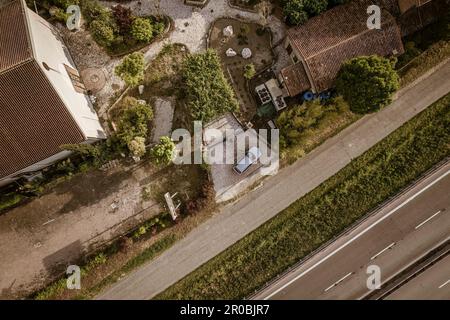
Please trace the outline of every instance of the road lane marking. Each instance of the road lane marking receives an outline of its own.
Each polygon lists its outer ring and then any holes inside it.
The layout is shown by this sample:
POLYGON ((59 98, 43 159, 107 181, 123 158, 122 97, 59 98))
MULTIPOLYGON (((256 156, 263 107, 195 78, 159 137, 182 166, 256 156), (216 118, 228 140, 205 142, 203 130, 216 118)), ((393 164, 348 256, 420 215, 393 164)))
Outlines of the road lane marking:
POLYGON ((328 291, 339 284, 347 278, 353 274, 353 272, 351 272, 349 273, 340 279, 324 290, 324 292, 327 292, 328 291))
POLYGON ((373 260, 386 251, 392 248, 396 243, 397 242, 393 242, 385 248, 383 249, 379 252, 370 258, 370 260, 373 260))
POLYGON ((434 214, 415 227, 415 230, 419 229, 422 226, 428 222, 440 213, 443 211, 440 210, 434 214))
POLYGON ((387 214, 376 221, 371 225, 349 240, 341 246, 333 251, 310 267, 267 296, 263 300, 268 300, 273 296, 277 294, 306 274, 322 263, 341 250, 346 247, 354 241, 377 225, 389 217, 398 210, 403 207, 414 199, 450 174, 450 170, 449 170, 435 180, 412 196, 396 207, 389 212, 387 214))
POLYGON ((44 226, 55 221, 55 219, 52 219, 42 224, 42 226, 44 226))
POLYGON ((444 287, 445 286, 450 283, 450 279, 448 280, 444 283, 439 286, 438 288, 440 289, 444 287))

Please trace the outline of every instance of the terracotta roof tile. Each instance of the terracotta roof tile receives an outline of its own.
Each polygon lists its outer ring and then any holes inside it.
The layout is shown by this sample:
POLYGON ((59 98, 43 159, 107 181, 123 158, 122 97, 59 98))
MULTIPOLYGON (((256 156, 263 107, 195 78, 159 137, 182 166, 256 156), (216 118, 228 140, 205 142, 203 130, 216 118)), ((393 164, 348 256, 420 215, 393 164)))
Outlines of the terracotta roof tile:
POLYGON ((85 138, 75 121, 54 89, 35 61, 31 61, 0 75, 0 178, 12 174, 33 164, 43 160, 61 151, 59 147, 64 144, 79 143, 83 142, 85 138))
POLYGON ((305 63, 313 82, 313 87, 319 92, 332 87, 333 82, 343 62, 354 57, 375 54, 385 56, 404 53, 399 29, 395 20, 387 11, 382 10, 382 25, 381 30, 369 30, 366 25, 367 17, 367 1, 355 1, 345 5, 338 6, 320 15, 309 20, 305 25, 291 29, 287 32, 291 41, 300 53, 305 63))
POLYGON ((309 90, 311 86, 303 65, 302 63, 298 63, 287 67, 281 70, 281 74, 285 85, 290 95, 291 96, 295 96, 299 94, 304 91, 309 90))
POLYGON ((23 6, 21 2, 16 0, 0 6, 0 73, 19 64, 32 59, 32 50, 28 35, 27 25, 25 19, 24 10, 27 10, 23 6))

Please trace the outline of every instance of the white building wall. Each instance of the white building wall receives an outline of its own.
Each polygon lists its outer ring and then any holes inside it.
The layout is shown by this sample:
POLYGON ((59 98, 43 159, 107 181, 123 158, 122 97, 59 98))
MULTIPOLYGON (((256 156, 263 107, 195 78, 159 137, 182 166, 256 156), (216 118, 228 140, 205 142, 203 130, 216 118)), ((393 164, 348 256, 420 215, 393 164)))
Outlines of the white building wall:
POLYGON ((65 68, 64 64, 76 69, 68 51, 62 40, 60 40, 56 30, 48 23, 35 13, 28 9, 28 20, 30 28, 31 38, 35 59, 54 87, 84 134, 88 138, 100 139, 106 137, 97 115, 88 96, 82 93, 76 92, 74 88, 71 80, 65 68), (46 70, 43 65, 44 61, 52 70, 46 70))
MULTIPOLYGON (((89 98, 85 94, 76 92, 74 88, 71 80, 64 66, 64 64, 76 69, 69 52, 53 27, 35 13, 28 9, 27 12, 27 20, 30 31, 34 57, 44 73, 47 77, 66 106, 76 122, 86 137, 86 143, 91 143, 106 138, 106 134, 101 126, 97 115, 89 98), (43 61, 53 70, 48 71, 43 67, 43 61)), ((0 187, 8 184, 16 180, 25 174, 35 172, 43 169, 63 159, 68 157, 71 153, 67 151, 62 151, 48 158, 36 163, 13 174, 0 179, 0 187)))

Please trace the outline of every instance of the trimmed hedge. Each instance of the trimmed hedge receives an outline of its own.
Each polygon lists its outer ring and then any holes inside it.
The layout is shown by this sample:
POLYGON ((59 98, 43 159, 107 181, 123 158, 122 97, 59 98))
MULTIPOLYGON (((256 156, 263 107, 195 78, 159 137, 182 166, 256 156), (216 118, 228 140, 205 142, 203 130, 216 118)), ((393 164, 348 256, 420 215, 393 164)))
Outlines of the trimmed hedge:
POLYGON ((425 110, 347 166, 335 175, 260 227, 159 295, 156 299, 240 299, 247 296, 275 277, 357 221, 373 208, 398 192, 438 162, 450 155, 450 94, 425 110))
POLYGON ((220 60, 216 51, 210 49, 203 53, 197 54, 191 54, 184 63, 183 68, 183 77, 186 87, 187 104, 193 120, 199 120, 208 122, 229 111, 237 111, 239 107, 232 88, 226 79, 221 68, 220 60))

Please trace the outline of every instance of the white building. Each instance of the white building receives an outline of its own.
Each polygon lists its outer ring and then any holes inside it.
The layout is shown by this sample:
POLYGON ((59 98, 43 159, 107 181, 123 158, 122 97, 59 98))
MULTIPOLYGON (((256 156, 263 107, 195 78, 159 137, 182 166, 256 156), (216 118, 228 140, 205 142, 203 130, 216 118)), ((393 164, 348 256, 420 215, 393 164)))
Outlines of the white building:
POLYGON ((26 174, 38 171, 70 155, 65 151, 61 151, 60 146, 64 144, 91 143, 106 138, 105 134, 68 50, 55 29, 43 19, 27 8, 23 0, 0 0, 0 186, 11 182, 26 174))

